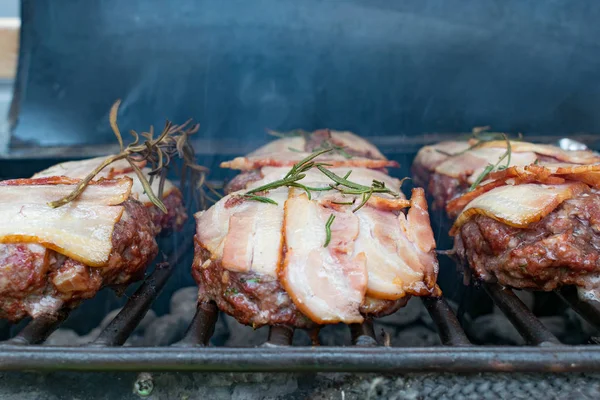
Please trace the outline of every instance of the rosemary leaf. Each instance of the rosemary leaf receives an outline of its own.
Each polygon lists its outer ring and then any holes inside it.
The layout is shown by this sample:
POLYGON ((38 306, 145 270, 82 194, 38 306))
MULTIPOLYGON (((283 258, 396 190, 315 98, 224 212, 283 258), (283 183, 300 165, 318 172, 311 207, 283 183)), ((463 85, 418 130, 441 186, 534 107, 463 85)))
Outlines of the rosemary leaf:
POLYGON ((138 166, 131 160, 128 157, 127 160, 129 162, 141 183, 144 189, 145 193, 153 204, 166 214, 168 212, 166 207, 162 201, 162 200, 157 197, 153 192, 151 186, 147 180, 144 174, 138 166))
POLYGON ((347 180, 341 177, 321 166, 316 166, 320 171, 329 178, 338 184, 341 185, 358 190, 368 191, 370 188, 347 180))
POLYGON ((339 202, 333 201, 330 203, 338 205, 351 205, 355 204, 355 201, 345 202, 339 202))
POLYGON ((331 214, 328 219, 325 225, 326 235, 326 239, 324 244, 323 247, 327 247, 329 244, 331 240, 331 226, 335 219, 335 215, 333 214, 331 214))
POLYGON ((308 200, 312 200, 311 194, 309 188, 301 184, 294 182, 292 183, 290 183, 289 186, 296 187, 303 189, 306 193, 308 198, 308 200))
POLYGON ((373 190, 371 190, 367 193, 363 193, 363 195, 362 202, 354 209, 351 211, 354 213, 356 212, 366 204, 371 197, 373 193, 373 190))
POLYGON ((119 154, 107 158, 97 167, 82 180, 78 184, 74 190, 68 195, 58 200, 47 203, 52 208, 57 208, 66 204, 74 200, 84 191, 87 186, 93 179, 96 175, 102 171, 105 167, 118 160, 126 158, 126 154, 119 154))
POLYGON ((488 164, 482 173, 478 177, 475 181, 471 186, 469 190, 469 191, 473 191, 484 179, 494 168, 494 165, 490 164, 488 164))
POLYGON ((117 124, 117 119, 118 111, 121 101, 120 99, 115 102, 111 108, 109 116, 109 121, 112 129, 119 143, 120 151, 123 152, 124 148, 123 139, 117 124))
POLYGON ((251 195, 246 194, 244 197, 245 198, 249 200, 263 202, 261 203, 265 203, 277 205, 279 204, 275 201, 269 198, 263 196, 251 195))

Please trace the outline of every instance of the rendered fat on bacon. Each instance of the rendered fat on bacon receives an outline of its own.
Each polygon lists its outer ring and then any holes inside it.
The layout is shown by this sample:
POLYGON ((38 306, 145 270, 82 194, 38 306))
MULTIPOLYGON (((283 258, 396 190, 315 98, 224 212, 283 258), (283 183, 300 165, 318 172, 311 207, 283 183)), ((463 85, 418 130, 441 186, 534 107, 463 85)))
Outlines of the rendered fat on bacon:
POLYGON ((90 185, 77 200, 58 208, 51 208, 48 203, 63 197, 72 192, 77 186, 68 180, 40 178, 42 179, 24 179, 0 182, 0 218, 3 222, 0 226, 0 243, 37 243, 73 259, 94 267, 101 267, 106 264, 112 249, 112 235, 115 224, 119 221, 124 210, 122 203, 130 197, 132 180, 127 178, 90 185))
MULTIPOLYGON (((71 161, 57 164, 35 174, 32 178, 40 178, 61 176, 78 179, 83 179, 104 161, 107 157, 98 157, 77 161, 71 161)), ((145 192, 141 182, 127 160, 118 160, 106 167, 97 175, 95 179, 113 179, 123 177, 128 177, 132 179, 133 183, 131 192, 135 198, 147 206, 153 205, 145 192)), ((178 189, 168 179, 164 181, 163 190, 163 199, 178 189)), ((149 181, 150 168, 145 167, 146 162, 137 163, 141 170, 149 181)), ((151 186, 154 193, 159 193, 160 179, 154 179, 151 186)))
MULTIPOLYGON (((151 212, 151 216, 157 233, 164 229, 168 230, 172 229, 180 230, 187 219, 187 214, 184 206, 181 192, 170 180, 165 179, 163 183, 162 199, 167 209, 167 215, 159 210, 151 201, 145 192, 142 183, 127 160, 117 160, 100 171, 94 180, 109 179, 115 179, 127 177, 132 180, 131 196, 146 206, 151 212)), ((47 178, 66 177, 76 180, 83 179, 98 167, 107 157, 98 157, 90 159, 60 163, 35 174, 32 178, 47 178)), ((146 162, 135 162, 149 182, 151 169, 145 166, 146 162)), ((159 178, 152 180, 151 186, 153 193, 158 194, 161 183, 159 178)))

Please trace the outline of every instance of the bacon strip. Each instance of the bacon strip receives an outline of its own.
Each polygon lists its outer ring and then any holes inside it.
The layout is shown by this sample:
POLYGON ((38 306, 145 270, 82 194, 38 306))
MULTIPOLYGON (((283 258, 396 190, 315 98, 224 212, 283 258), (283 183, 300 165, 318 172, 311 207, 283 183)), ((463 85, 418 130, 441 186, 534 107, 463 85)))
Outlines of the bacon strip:
POLYGON ((456 235, 461 226, 475 215, 480 214, 514 227, 523 228, 542 219, 551 212, 563 202, 588 189, 586 184, 579 182, 572 182, 559 185, 530 184, 510 185, 494 188, 471 201, 457 218, 450 232, 451 235, 456 235))
POLYGON ((54 210, 46 204, 67 195, 74 189, 76 185, 42 184, 36 180, 28 180, 34 183, 27 185, 25 180, 3 182, 0 186, 0 200, 2 204, 0 211, 0 243, 37 243, 90 266, 101 267, 107 263, 112 249, 112 235, 115 224, 120 220, 125 207, 119 205, 128 198, 131 190, 132 183, 129 177, 114 181, 104 181, 100 184, 91 184, 77 200, 54 210))

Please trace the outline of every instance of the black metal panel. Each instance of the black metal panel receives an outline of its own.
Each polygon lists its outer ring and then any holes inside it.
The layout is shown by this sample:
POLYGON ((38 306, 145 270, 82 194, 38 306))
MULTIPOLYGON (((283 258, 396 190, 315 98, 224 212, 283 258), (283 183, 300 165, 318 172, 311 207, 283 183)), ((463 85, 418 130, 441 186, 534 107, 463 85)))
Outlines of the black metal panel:
POLYGON ((144 129, 150 124, 162 125, 166 117, 180 122, 192 116, 202 123, 201 133, 207 138, 238 138, 242 141, 264 140, 263 128, 328 127, 353 130, 364 135, 409 134, 437 131, 469 131, 473 126, 489 124, 498 130, 561 133, 600 130, 600 43, 600 2, 513 0, 413 0, 403 1, 231 0, 227 1, 183 0, 172 2, 157 0, 23 0, 22 41, 14 119, 18 116, 13 142, 34 141, 44 145, 114 143, 106 121, 109 107, 116 98, 123 98, 120 120, 125 128, 144 129))

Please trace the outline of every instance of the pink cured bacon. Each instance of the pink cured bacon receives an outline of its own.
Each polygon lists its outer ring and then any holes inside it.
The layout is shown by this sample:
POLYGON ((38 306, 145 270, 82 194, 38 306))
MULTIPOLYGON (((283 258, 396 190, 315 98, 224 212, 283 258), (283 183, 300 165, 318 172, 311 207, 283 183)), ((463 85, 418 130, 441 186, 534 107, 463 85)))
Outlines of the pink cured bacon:
MULTIPOLYGON (((197 230, 193 274, 200 287, 200 300, 214 300, 220 308, 244 323, 256 326, 268 324, 287 324, 300 327, 322 324, 362 322, 365 315, 380 315, 394 311, 406 302, 411 295, 427 296, 440 294, 436 282, 438 268, 433 237, 423 189, 415 189, 409 201, 399 191, 401 182, 378 169, 359 167, 350 158, 332 165, 329 153, 318 157, 313 161, 328 164, 327 170, 339 177, 346 176, 357 185, 370 186, 375 181, 400 194, 396 196, 386 193, 374 193, 359 210, 355 210, 362 200, 360 195, 331 190, 332 180, 317 168, 309 169, 294 187, 284 186, 258 193, 266 201, 258 202, 243 195, 248 191, 284 178, 299 158, 295 151, 292 161, 285 160, 288 145, 305 146, 311 138, 296 137, 287 142, 276 141, 254 154, 284 160, 285 167, 275 167, 260 161, 261 168, 247 172, 249 178, 238 181, 236 189, 207 210, 196 214, 197 230), (310 197, 302 187, 309 187, 310 197), (325 226, 332 220, 328 230, 325 226)), ((375 156, 390 165, 370 144, 361 155, 375 156)))

